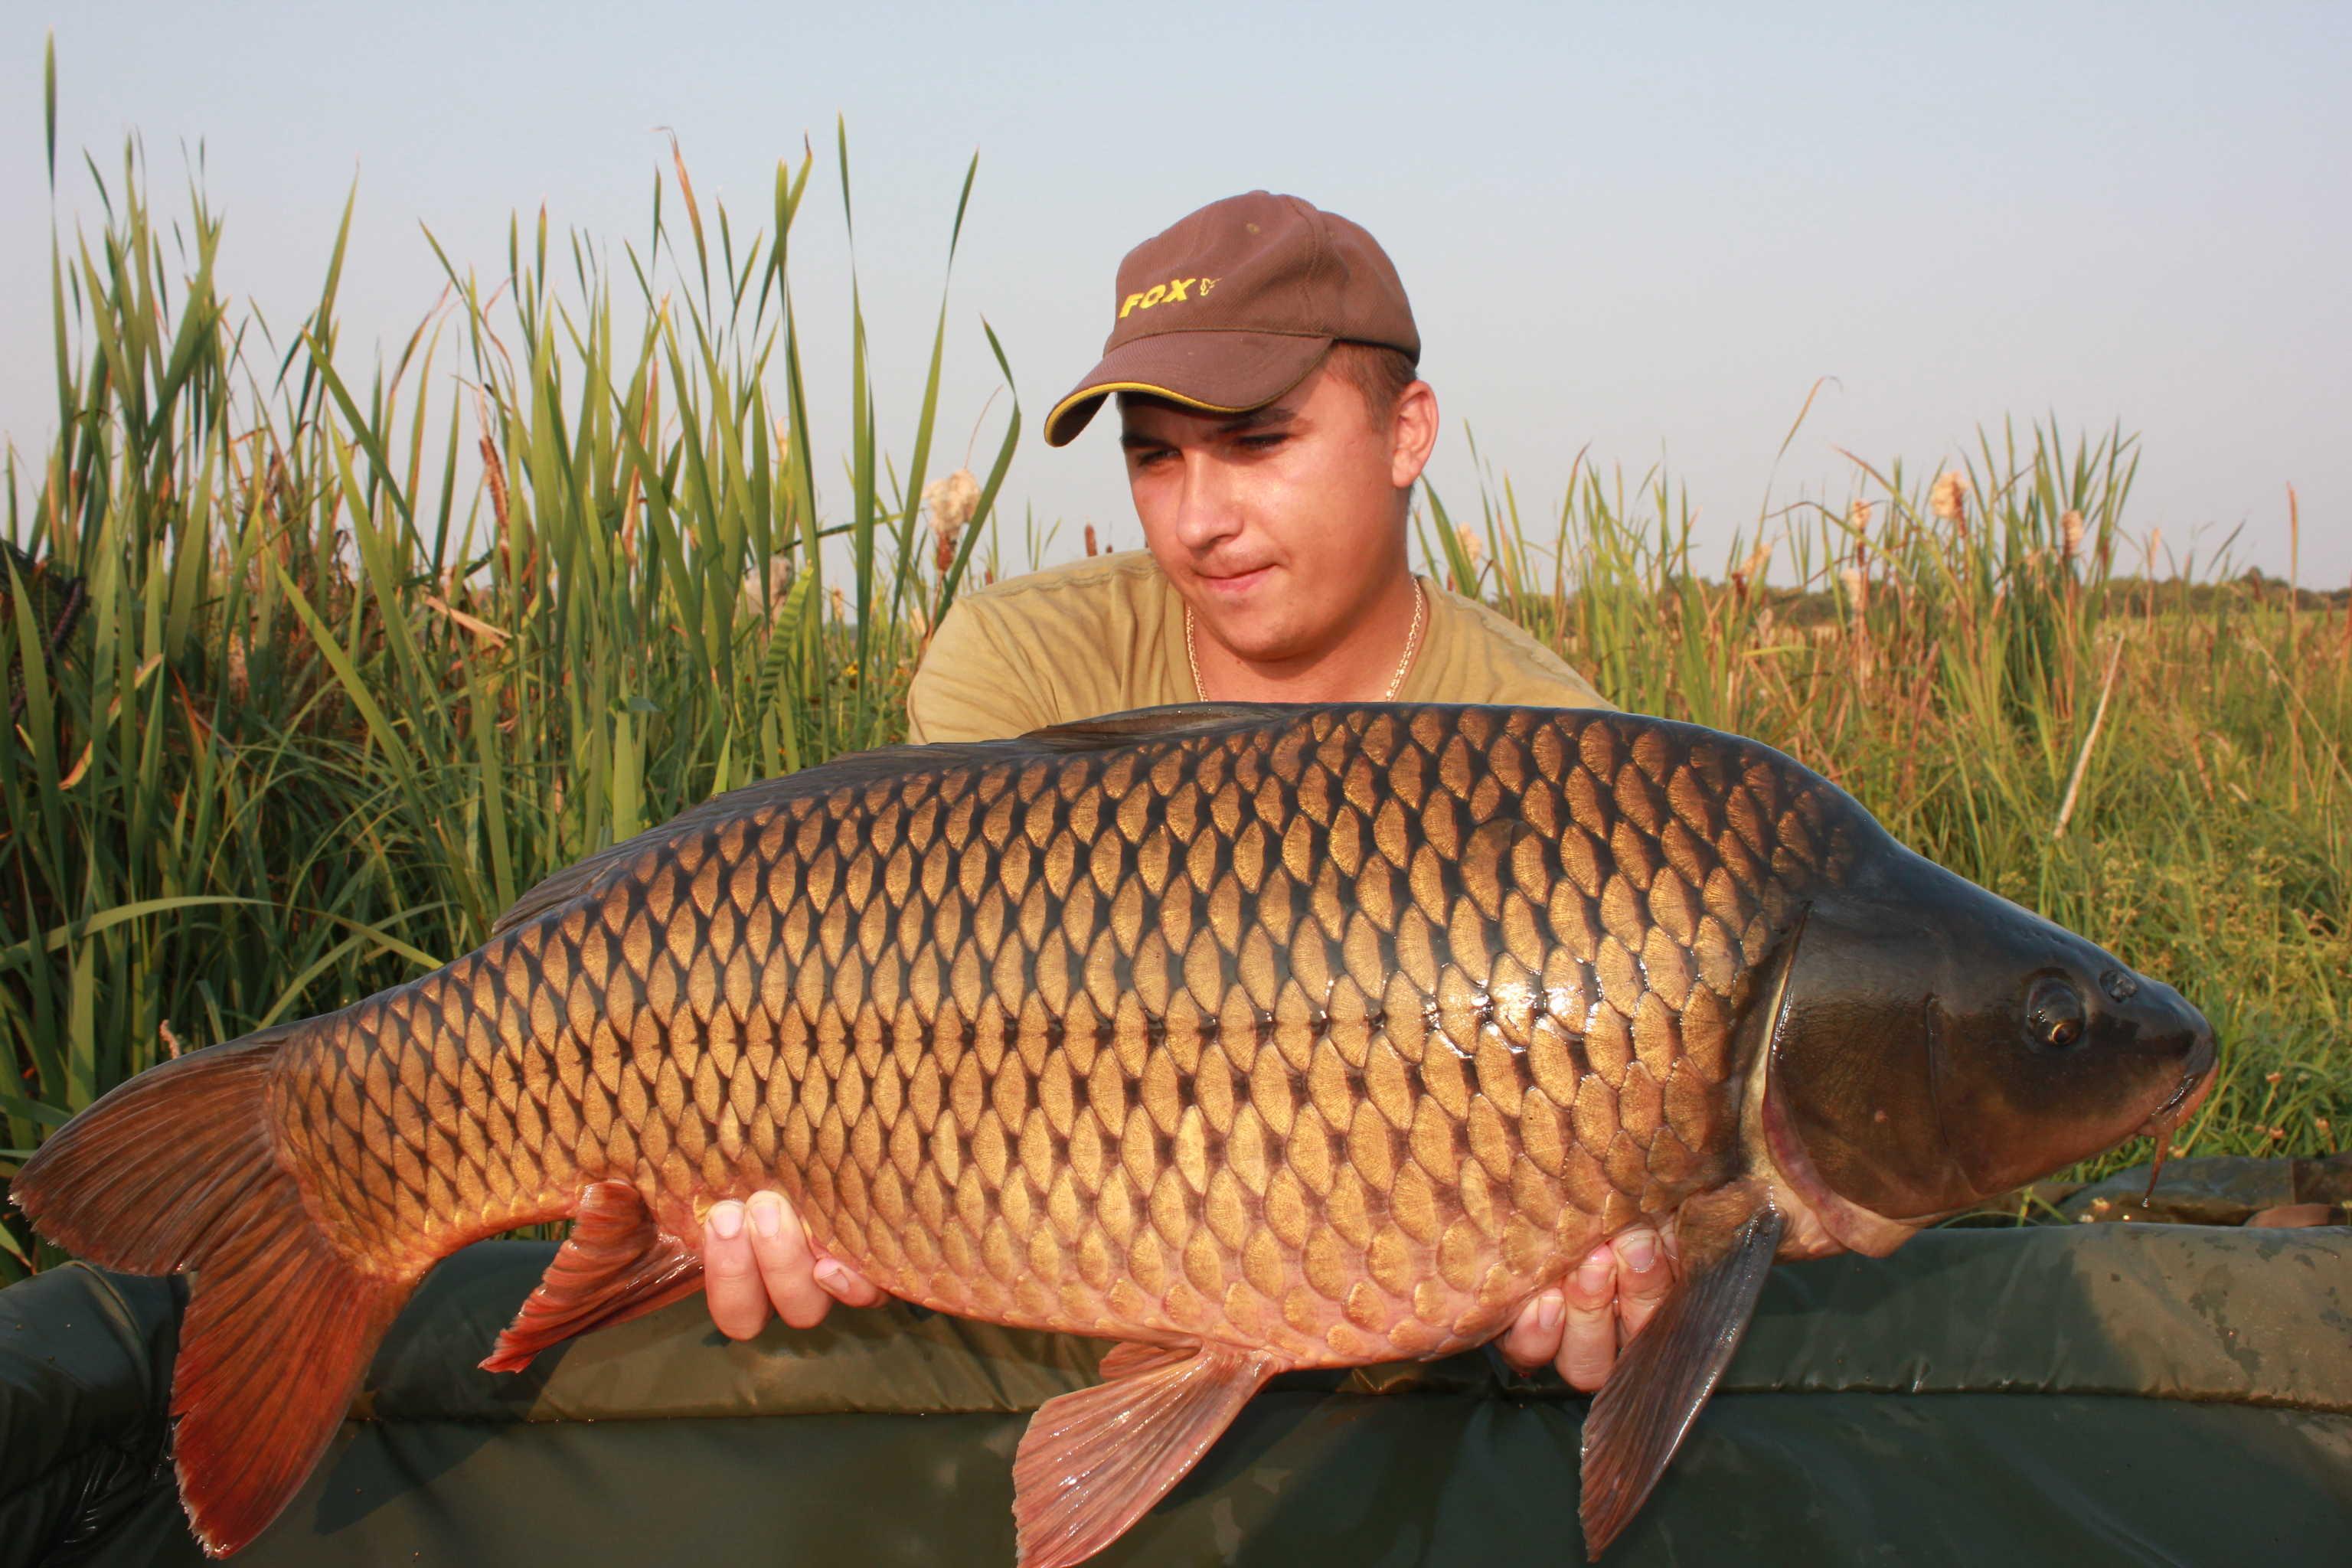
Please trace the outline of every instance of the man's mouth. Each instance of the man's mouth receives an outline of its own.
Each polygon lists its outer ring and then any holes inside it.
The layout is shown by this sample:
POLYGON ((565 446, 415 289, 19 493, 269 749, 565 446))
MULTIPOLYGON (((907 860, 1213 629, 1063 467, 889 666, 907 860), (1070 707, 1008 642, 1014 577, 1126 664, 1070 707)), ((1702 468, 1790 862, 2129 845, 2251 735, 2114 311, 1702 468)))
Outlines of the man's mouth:
POLYGON ((1268 578, 1274 567, 1269 564, 1241 570, 1200 571, 1196 573, 1198 578, 1210 592, 1227 597, 1238 596, 1246 593, 1268 578))

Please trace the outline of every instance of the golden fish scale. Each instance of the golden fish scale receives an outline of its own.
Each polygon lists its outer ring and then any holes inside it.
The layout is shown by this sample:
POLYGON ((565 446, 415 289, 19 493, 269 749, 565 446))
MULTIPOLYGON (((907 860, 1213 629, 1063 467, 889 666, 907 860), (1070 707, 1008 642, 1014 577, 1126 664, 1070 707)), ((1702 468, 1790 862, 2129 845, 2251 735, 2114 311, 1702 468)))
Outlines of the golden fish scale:
POLYGON ((714 1200, 780 1184, 822 1244, 902 1297, 962 1314, 1123 1339, 1207 1338, 1270 1346, 1300 1364, 1434 1353, 1480 1341, 1589 1244, 1730 1175, 1737 1093, 1730 1040, 1754 971, 1811 881, 1842 879, 1853 854, 1848 805, 1773 754, 1735 739, 1622 714, 1368 706, 1102 752, 1047 752, 785 797, 637 855, 587 892, 439 971, 340 1014, 276 1080, 276 1111, 324 1222, 363 1263, 409 1272, 469 1238, 567 1211, 585 1182, 623 1177, 678 1235, 714 1200))

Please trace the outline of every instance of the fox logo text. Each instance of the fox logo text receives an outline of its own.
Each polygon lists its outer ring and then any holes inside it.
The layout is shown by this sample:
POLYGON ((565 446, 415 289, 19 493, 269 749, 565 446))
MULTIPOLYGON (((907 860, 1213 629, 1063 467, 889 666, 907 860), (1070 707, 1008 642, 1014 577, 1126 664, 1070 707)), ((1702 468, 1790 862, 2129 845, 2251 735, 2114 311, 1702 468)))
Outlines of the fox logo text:
POLYGON ((1181 302, 1211 292, 1218 279, 1212 278, 1171 279, 1149 289, 1129 294, 1123 301, 1118 315, 1123 320, 1137 310, 1150 310, 1160 305, 1181 302))

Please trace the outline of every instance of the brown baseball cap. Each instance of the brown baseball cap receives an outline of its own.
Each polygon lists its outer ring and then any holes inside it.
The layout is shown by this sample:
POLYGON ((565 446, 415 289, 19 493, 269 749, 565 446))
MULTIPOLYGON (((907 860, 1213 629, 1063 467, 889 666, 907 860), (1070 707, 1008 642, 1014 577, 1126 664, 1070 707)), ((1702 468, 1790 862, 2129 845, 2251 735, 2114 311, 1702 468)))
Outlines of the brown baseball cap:
POLYGON ((1239 413, 1270 404, 1304 380, 1338 340, 1396 348, 1417 362, 1421 344, 1403 287, 1388 256, 1363 227, 1294 196, 1255 191, 1205 205, 1128 253, 1118 270, 1113 322, 1100 363, 1048 414, 1044 429, 1048 445, 1064 446, 1081 432, 1108 394, 1131 390, 1213 413, 1239 413))

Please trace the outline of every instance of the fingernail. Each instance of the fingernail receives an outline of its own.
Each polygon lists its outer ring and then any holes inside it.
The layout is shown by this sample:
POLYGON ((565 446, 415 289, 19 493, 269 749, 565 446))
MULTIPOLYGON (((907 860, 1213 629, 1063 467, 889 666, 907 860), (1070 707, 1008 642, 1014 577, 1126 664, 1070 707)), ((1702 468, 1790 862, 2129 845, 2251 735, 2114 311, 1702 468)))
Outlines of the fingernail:
POLYGON ((1618 1254, 1628 1268, 1635 1272, 1642 1272, 1652 1267, 1656 1258, 1656 1237, 1647 1231, 1636 1231, 1618 1239, 1615 1244, 1618 1254))
POLYGON ((708 1222, 714 1232, 723 1239, 734 1239, 741 1233, 743 1219, 742 1205, 730 1200, 715 1205, 709 1212, 708 1222))
POLYGON ((780 1234, 782 1213, 780 1202, 773 1194, 762 1192, 754 1195, 747 1204, 752 1226, 761 1237, 772 1238, 780 1234))
POLYGON ((1578 1283, 1581 1290, 1589 1295, 1599 1291, 1607 1286, 1613 1271, 1614 1262, 1610 1248, 1603 1247, 1581 1264, 1578 1271, 1578 1283))
POLYGON ((1564 1300, 1558 1293, 1547 1292, 1538 1300, 1537 1321, 1540 1329, 1548 1332, 1559 1327, 1564 1314, 1564 1300))
POLYGON ((847 1288, 849 1279, 847 1271, 840 1263, 826 1258, 817 1265, 814 1272, 820 1285, 830 1293, 837 1294, 847 1288))

